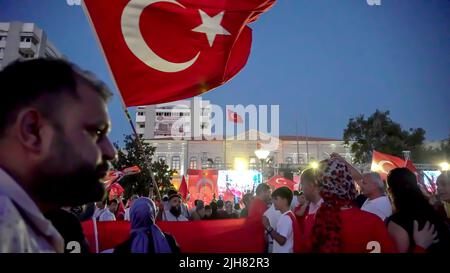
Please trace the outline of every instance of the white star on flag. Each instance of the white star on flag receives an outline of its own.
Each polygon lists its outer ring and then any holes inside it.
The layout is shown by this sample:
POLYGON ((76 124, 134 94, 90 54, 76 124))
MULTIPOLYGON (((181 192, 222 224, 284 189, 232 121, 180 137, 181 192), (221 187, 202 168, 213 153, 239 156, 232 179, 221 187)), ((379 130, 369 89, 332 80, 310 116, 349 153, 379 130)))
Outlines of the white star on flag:
POLYGON ((222 27, 221 22, 223 18, 224 13, 223 11, 212 17, 211 18, 208 14, 201 10, 199 10, 200 15, 202 20, 202 24, 193 29, 192 30, 192 31, 206 34, 210 47, 213 45, 216 35, 231 35, 226 29, 222 27))

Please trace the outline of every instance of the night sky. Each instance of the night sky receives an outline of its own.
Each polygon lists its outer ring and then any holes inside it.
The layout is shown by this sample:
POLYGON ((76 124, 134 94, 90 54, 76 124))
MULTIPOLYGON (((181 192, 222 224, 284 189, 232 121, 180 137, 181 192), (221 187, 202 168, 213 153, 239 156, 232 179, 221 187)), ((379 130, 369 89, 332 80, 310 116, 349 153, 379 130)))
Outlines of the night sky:
MULTIPOLYGON (((299 133, 304 134, 304 124, 307 119, 309 135, 336 138, 341 138, 349 118, 362 114, 370 115, 377 109, 391 111, 391 117, 406 129, 420 127, 425 128, 427 141, 445 139, 450 133, 450 0, 381 0, 381 6, 370 6, 363 0, 278 0, 274 7, 253 24, 253 45, 248 64, 231 82, 206 94, 202 97, 218 105, 237 104, 280 104, 280 133, 284 135, 295 135, 297 120, 300 128, 299 133)), ((0 21, 16 21, 33 22, 46 31, 51 41, 68 59, 82 67, 92 71, 112 88, 112 82, 102 55, 93 34, 80 6, 68 6, 65 0, 0 0, 0 21)), ((120 141, 123 134, 131 132, 116 95, 110 106, 113 128, 111 135, 112 141, 120 141)))

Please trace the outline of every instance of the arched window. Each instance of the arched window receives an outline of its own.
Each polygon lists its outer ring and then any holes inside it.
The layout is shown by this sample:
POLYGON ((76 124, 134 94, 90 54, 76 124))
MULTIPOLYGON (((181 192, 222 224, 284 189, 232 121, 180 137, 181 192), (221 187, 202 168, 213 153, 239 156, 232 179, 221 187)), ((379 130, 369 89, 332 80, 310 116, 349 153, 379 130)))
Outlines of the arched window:
POLYGON ((189 168, 192 169, 197 169, 197 157, 194 156, 190 158, 189 163, 189 168))

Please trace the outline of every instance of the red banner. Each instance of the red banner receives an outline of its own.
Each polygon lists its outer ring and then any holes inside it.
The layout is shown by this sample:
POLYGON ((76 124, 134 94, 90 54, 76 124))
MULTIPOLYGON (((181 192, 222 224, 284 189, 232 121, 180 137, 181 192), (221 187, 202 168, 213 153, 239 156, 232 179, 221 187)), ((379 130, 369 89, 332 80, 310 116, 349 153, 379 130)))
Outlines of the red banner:
MULTIPOLYGON (((217 184, 218 172, 217 170, 198 170, 188 169, 188 191, 190 194, 190 203, 193 203, 196 199, 201 200, 205 202, 205 204, 210 203, 214 195, 217 197, 218 195, 218 188, 217 184)), ((193 204, 190 204, 192 208, 193 204)))
MULTIPOLYGON (((228 220, 214 220, 202 221, 180 222, 158 222, 158 226, 165 232, 173 235, 180 247, 182 253, 263 253, 265 248, 264 233, 262 226, 249 224, 246 219, 232 219, 228 220)), ((100 252, 114 247, 128 239, 130 232, 130 223, 127 221, 112 221, 108 222, 97 222, 97 229, 99 249, 100 252)), ((91 252, 95 252, 95 237, 93 221, 87 221, 82 223, 84 233, 89 243, 91 252)))

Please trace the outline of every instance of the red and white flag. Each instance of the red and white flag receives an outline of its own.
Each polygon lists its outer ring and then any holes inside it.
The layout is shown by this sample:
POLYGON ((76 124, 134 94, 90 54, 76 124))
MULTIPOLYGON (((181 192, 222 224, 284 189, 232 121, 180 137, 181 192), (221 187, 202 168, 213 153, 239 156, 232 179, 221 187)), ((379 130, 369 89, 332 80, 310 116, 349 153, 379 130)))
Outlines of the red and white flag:
POLYGON ((84 7, 98 37, 117 85, 127 106, 154 104, 178 100, 198 95, 224 84, 239 72, 246 64, 251 48, 252 32, 247 24, 257 19, 260 14, 266 11, 274 4, 275 0, 104 0, 84 0, 84 7))
POLYGON ((395 156, 383 153, 373 150, 371 170, 379 173, 382 179, 386 181, 388 173, 393 169, 398 168, 407 168, 411 171, 418 177, 418 172, 416 168, 410 160, 407 161, 395 156))
POLYGON ((235 123, 243 123, 243 120, 241 116, 235 112, 230 110, 231 109, 228 109, 227 114, 227 120, 235 123))

